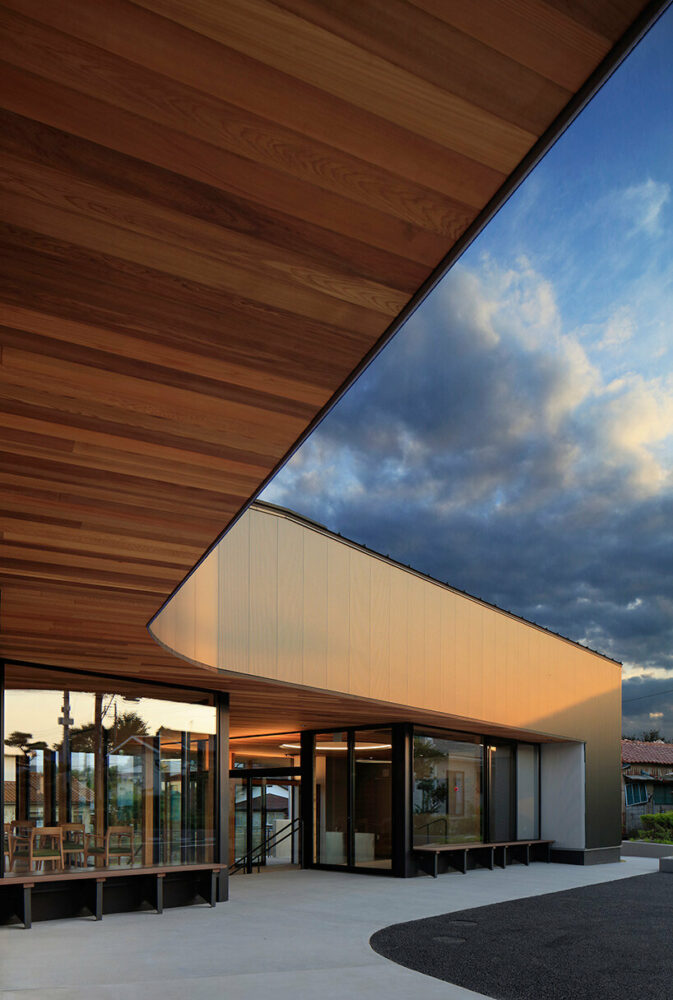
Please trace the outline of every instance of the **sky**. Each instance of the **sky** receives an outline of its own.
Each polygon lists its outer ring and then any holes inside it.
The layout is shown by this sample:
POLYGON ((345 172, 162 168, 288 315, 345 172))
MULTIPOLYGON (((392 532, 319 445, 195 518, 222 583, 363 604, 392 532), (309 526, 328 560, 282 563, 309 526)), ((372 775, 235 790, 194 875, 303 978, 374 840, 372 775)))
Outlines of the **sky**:
POLYGON ((673 742, 673 63, 673 7, 636 48, 426 300, 264 491, 262 499, 286 506, 384 554, 623 662, 623 732, 629 735, 655 728, 673 742))

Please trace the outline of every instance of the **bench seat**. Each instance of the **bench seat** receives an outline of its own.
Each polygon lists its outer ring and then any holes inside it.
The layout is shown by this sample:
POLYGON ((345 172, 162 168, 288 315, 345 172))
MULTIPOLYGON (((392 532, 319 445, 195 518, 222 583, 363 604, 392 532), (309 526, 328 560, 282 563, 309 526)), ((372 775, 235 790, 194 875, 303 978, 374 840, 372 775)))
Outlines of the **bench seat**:
POLYGON ((458 859, 454 863, 452 856, 448 858, 450 864, 465 875, 467 871, 467 854, 474 854, 477 861, 481 858, 481 865, 492 870, 496 864, 505 869, 509 850, 511 860, 518 860, 527 866, 531 861, 531 849, 542 848, 545 855, 545 859, 548 863, 551 858, 551 846, 554 840, 532 839, 526 840, 491 842, 477 842, 457 844, 435 844, 417 845, 412 850, 412 854, 420 856, 421 868, 427 857, 431 857, 433 862, 431 874, 435 879, 438 875, 438 855, 458 855, 458 859))
POLYGON ((82 883, 91 882, 90 909, 96 920, 102 920, 104 886, 108 881, 120 878, 125 878, 153 880, 152 902, 158 914, 163 912, 163 883, 167 874, 180 873, 210 874, 205 895, 212 908, 217 904, 217 879, 220 872, 228 870, 226 865, 213 863, 198 864, 159 866, 135 868, 75 870, 68 872, 41 874, 29 873, 18 875, 8 875, 0 880, 0 893, 4 890, 15 891, 17 887, 21 887, 21 911, 18 915, 22 917, 25 929, 32 927, 32 890, 35 886, 47 883, 52 884, 66 881, 82 883))

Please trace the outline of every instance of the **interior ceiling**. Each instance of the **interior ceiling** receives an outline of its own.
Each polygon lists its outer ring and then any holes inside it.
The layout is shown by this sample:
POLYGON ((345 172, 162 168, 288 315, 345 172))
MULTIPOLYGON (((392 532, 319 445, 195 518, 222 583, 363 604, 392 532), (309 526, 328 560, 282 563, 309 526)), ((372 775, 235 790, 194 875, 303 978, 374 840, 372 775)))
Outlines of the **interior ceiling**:
POLYGON ((1 483, 0 652, 12 659, 194 681, 197 670, 168 656, 146 634, 145 624, 204 551, 252 496, 397 318, 597 67, 664 6, 635 0, 320 0, 58 0, 7 0, 2 13, 2 172, 1 483))

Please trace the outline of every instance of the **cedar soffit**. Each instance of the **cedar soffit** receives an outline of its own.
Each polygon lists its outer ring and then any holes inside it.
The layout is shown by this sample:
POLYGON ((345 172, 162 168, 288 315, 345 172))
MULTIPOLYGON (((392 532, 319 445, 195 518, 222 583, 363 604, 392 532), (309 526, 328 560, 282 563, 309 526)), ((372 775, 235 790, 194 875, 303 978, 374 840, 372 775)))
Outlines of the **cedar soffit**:
POLYGON ((144 625, 207 547, 251 497, 398 318, 553 122, 623 37, 664 7, 635 0, 450 0, 277 0, 59 0, 7 0, 2 9, 2 232, 3 250, 0 412, 2 432, 2 652, 9 658, 115 669, 161 670, 164 659, 145 634, 144 625))

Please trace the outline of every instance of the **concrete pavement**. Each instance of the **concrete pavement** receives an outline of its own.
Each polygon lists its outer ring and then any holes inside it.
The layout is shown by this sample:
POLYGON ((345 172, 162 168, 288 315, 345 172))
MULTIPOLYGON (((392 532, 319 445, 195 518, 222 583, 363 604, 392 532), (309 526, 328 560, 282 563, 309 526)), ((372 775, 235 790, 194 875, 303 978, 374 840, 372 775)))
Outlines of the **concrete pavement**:
POLYGON ((537 863, 528 867, 513 865, 504 870, 477 870, 467 873, 406 880, 315 871, 270 871, 260 875, 236 875, 231 881, 231 900, 213 909, 204 906, 167 910, 160 916, 151 911, 107 916, 99 924, 88 918, 38 923, 29 932, 18 926, 0 928, 0 984, 3 1000, 101 1000, 210 1000, 257 1000, 268 995, 277 1000, 408 1000, 419 995, 425 1000, 478 1000, 480 995, 408 970, 375 954, 368 944, 371 934, 389 924, 656 871, 657 859, 630 858, 618 864, 583 867, 537 863))

